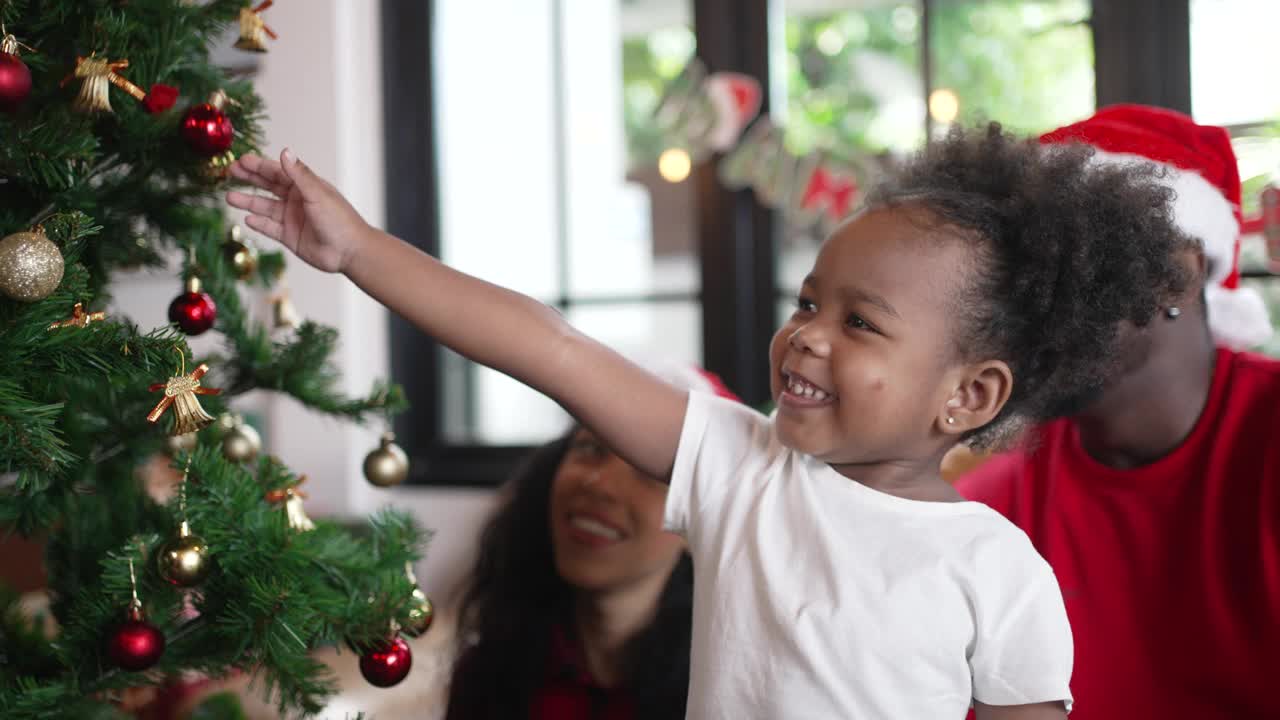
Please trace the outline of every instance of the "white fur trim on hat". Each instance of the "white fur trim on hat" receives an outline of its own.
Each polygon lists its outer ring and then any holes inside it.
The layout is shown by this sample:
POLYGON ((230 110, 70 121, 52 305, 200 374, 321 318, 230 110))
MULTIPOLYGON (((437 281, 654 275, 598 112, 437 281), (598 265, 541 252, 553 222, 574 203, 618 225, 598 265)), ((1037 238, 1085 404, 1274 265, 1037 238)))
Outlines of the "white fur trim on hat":
POLYGON ((1232 290, 1214 284, 1206 287, 1206 298, 1210 327, 1217 343, 1238 350, 1249 349, 1259 346, 1270 338, 1273 331, 1264 299, 1254 288, 1242 287, 1232 290))
POLYGON ((1205 254, 1212 262, 1212 273, 1209 279, 1209 286, 1220 284, 1230 273, 1235 263, 1236 245, 1240 230, 1232 205, 1217 187, 1197 173, 1185 170, 1138 155, 1097 151, 1093 157, 1099 162, 1125 164, 1151 164, 1159 166, 1164 172, 1158 181, 1175 191, 1176 196, 1172 208, 1173 218, 1178 228, 1200 242, 1205 254))
POLYGON ((1199 174, 1133 154, 1096 151, 1094 157, 1097 162, 1129 164, 1145 163, 1158 165, 1164 171, 1160 181, 1176 193, 1172 208, 1174 222, 1181 230, 1200 242, 1206 257, 1211 261, 1210 274, 1205 288, 1209 324, 1216 343, 1235 349, 1251 349, 1269 340, 1273 331, 1264 299, 1252 288, 1227 289, 1220 284, 1231 274, 1236 262, 1237 246, 1240 230, 1232 204, 1219 189, 1199 174))

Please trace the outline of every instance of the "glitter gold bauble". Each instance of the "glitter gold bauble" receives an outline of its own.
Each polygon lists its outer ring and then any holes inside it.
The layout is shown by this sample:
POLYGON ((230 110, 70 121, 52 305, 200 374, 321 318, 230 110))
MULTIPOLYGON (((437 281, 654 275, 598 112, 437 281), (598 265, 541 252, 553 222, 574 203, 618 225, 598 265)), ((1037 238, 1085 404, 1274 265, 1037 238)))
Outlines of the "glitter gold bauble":
POLYGON ((28 302, 38 301, 48 296, 58 287, 64 273, 64 262, 59 248, 47 237, 41 228, 32 231, 15 233, 0 240, 0 292, 11 299, 28 302))
POLYGON ((409 466, 408 458, 402 449, 393 442, 394 435, 388 432, 382 436, 380 447, 370 452, 365 458, 363 464, 363 471, 366 478, 371 484, 381 487, 387 487, 397 485, 405 480, 408 474, 409 466))
POLYGON ((229 150, 211 158, 198 166, 199 173, 206 181, 217 184, 226 181, 230 175, 230 168, 234 164, 236 157, 233 151, 229 150))
POLYGON ((157 568, 161 577, 171 584, 181 587, 191 587, 197 585, 207 577, 213 566, 213 561, 207 545, 202 538, 191 533, 187 522, 183 521, 180 526, 178 537, 164 544, 157 550, 156 557, 157 568))
POLYGON ((261 440, 257 431, 251 426, 237 418, 231 429, 227 431, 222 440, 222 450, 224 457, 232 462, 239 463, 252 462, 257 456, 261 448, 261 440))
POLYGON ((239 226, 233 225, 223 246, 224 255, 241 280, 247 280, 256 272, 258 264, 258 255, 255 249, 245 244, 242 239, 242 234, 239 226))
POLYGON ((433 606, 430 600, 421 589, 415 587, 413 591, 407 624, 402 629, 406 634, 416 638, 424 634, 430 627, 434 618, 433 606))

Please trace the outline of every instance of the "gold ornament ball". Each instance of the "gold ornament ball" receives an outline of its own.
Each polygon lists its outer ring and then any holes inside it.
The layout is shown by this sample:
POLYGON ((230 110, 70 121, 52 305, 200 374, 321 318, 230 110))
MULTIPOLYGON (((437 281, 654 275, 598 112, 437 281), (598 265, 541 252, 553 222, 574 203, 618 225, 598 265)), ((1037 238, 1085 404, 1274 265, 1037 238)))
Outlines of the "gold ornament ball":
POLYGON ((242 280, 250 278, 257 269, 258 261, 257 253, 251 248, 241 243, 228 243, 224 249, 229 262, 237 272, 238 277, 242 280))
POLYGON ((371 484, 381 487, 388 487, 397 485, 405 480, 408 474, 409 466, 408 458, 402 449, 393 442, 394 436, 388 432, 382 438, 380 447, 370 452, 365 458, 363 464, 363 471, 366 478, 371 484))
POLYGON ((157 568, 161 577, 171 584, 181 587, 192 587, 204 580, 212 569, 213 563, 208 547, 201 537, 187 533, 180 533, 178 537, 166 543, 158 549, 156 556, 157 568))
POLYGON ((419 637, 428 631, 432 623, 434 615, 433 606, 429 598, 420 589, 415 587, 412 593, 411 605, 408 617, 408 625, 402 628, 404 632, 412 637, 419 637))
POLYGON ((176 455, 180 453, 189 453, 195 450, 197 446, 197 434, 193 432, 177 435, 171 435, 166 437, 166 443, 167 449, 170 455, 176 455))
POLYGON ((20 232, 7 236, 0 241, 0 293, 18 301, 33 302, 49 296, 58 286, 64 273, 64 260, 58 248, 41 230, 31 232, 20 232))
POLYGON ((261 450, 261 439, 257 431, 250 425, 239 423, 230 429, 224 436, 222 442, 222 451, 225 458, 236 463, 252 462, 261 450))
POLYGON ((257 269, 258 263, 258 255, 255 249, 240 241, 239 234, 233 232, 230 238, 223 244, 223 251, 228 263, 232 265, 241 281, 251 277, 257 269))

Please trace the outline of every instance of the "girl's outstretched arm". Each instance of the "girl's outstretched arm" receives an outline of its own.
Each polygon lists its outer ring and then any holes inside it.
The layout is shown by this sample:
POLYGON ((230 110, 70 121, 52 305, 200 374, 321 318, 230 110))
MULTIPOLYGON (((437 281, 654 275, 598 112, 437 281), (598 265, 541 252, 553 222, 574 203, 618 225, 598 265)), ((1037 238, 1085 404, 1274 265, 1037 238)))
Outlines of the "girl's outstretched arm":
POLYGON ((233 191, 226 196, 230 205, 250 211, 246 225, 278 241, 307 262, 324 271, 344 273, 371 296, 453 350, 477 362, 503 372, 549 396, 603 438, 624 459, 649 475, 667 478, 672 467, 684 417, 686 394, 571 327, 555 310, 528 297, 452 269, 401 240, 368 225, 337 190, 285 150, 278 162, 254 156, 243 156, 232 168, 234 176, 274 195, 270 197, 233 191))

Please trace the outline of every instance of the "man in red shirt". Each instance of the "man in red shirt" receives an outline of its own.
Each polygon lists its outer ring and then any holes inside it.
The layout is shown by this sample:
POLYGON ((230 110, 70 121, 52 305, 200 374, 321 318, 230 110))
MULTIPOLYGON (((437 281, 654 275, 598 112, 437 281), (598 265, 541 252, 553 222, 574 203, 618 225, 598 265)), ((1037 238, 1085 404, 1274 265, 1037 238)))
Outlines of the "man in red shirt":
POLYGON ((1099 162, 1156 162, 1164 166, 1163 180, 1175 188, 1174 219, 1199 244, 1180 258, 1195 278, 1186 291, 1146 328, 1127 328, 1121 375, 1083 413, 1037 428, 1026 451, 996 457, 956 482, 964 496, 989 504, 1024 529, 1057 574, 1075 637, 1074 720, 1280 718, 1280 362, 1227 348, 1257 345, 1271 332, 1260 296, 1237 286, 1240 184, 1234 154, 1224 129, 1197 125, 1181 114, 1142 106, 1116 106, 1042 137, 1043 143, 1085 142, 1099 148, 1099 162))

